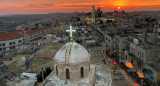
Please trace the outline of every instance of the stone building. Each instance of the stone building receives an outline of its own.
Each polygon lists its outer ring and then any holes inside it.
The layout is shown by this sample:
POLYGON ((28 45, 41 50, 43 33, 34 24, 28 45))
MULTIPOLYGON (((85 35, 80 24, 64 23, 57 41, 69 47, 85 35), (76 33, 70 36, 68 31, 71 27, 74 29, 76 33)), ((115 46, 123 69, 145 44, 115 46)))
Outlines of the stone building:
POLYGON ((160 61, 160 54, 159 56, 160 49, 159 45, 155 44, 152 44, 146 41, 141 40, 138 38, 132 37, 128 37, 130 38, 126 40, 126 44, 125 57, 123 59, 126 66, 126 62, 129 62, 132 66, 133 64, 133 68, 130 68, 128 67, 130 71, 127 71, 131 73, 132 73, 134 77, 139 78, 140 78, 140 75, 136 76, 137 73, 138 75, 140 71, 142 75, 144 80, 149 84, 151 85, 158 86, 159 80, 159 68, 158 68, 154 65, 159 65, 158 61, 160 61))
POLYGON ((124 57, 124 54, 126 46, 125 40, 128 38, 128 35, 122 34, 118 34, 114 36, 113 44, 114 54, 119 61, 120 62, 121 62, 123 57, 124 57))
POLYGON ((23 35, 21 31, 22 30, 16 30, 16 31, 4 33, 0 33, 0 52, 4 51, 8 51, 12 50, 19 49, 23 42, 23 35))
POLYGON ((64 86, 94 86, 95 82, 95 66, 92 64, 90 64, 90 55, 86 49, 81 45, 75 42, 69 42, 66 44, 58 51, 53 59, 54 60, 53 67, 54 65, 54 70, 48 77, 40 86, 49 86, 53 85, 64 86))
POLYGON ((39 86, 44 86, 42 85, 49 86, 83 86, 94 86, 95 84, 95 65, 91 64, 90 66, 90 55, 86 49, 81 45, 73 41, 72 36, 72 32, 74 32, 74 30, 72 30, 72 26, 70 26, 70 30, 65 30, 70 32, 70 41, 61 48, 59 50, 56 54, 54 58, 53 56, 54 64, 53 62, 54 70, 51 74, 47 77, 47 79, 43 81, 43 83, 39 86))
POLYGON ((35 30, 28 30, 24 31, 25 35, 24 33, 24 41, 26 42, 35 40, 40 38, 45 35, 53 32, 53 27, 51 26, 42 26, 44 27, 33 29, 35 30))
POLYGON ((106 47, 108 50, 109 51, 113 53, 113 46, 114 38, 114 34, 106 34, 105 36, 105 40, 104 41, 106 45, 106 47))
POLYGON ((54 71, 56 76, 63 80, 67 80, 74 81, 80 80, 87 77, 89 73, 90 67, 90 55, 84 47, 79 44, 75 42, 70 42, 65 45, 58 51, 53 59, 54 59, 54 69, 55 69, 54 71))

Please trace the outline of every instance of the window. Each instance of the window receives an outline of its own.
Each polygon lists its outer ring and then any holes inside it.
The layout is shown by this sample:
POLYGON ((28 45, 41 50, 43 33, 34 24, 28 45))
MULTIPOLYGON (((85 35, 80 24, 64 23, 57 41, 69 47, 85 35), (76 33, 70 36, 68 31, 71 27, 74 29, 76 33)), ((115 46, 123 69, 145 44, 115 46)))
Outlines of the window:
POLYGON ((139 68, 141 69, 141 65, 142 66, 140 62, 139 64, 139 68))
POLYGON ((58 77, 58 69, 56 64, 56 74, 58 77))
POLYGON ((5 43, 2 43, 2 46, 5 46, 5 43))
POLYGON ((137 65, 140 69, 142 65, 140 62, 137 62, 137 65))
POLYGON ((81 78, 84 77, 84 68, 82 67, 81 66, 80 71, 81 78))
POLYGON ((127 54, 126 56, 126 61, 127 59, 127 54))
POLYGON ((19 40, 18 43, 22 43, 22 40, 19 40))
POLYGON ((66 70, 66 79, 70 79, 70 75, 68 67, 66 70))
POLYGON ((9 45, 12 45, 12 42, 10 42, 9 45))
POLYGON ((13 42, 13 46, 15 43, 16 42, 13 42))
POLYGON ((158 36, 160 36, 160 32, 158 32, 158 36))
POLYGON ((6 49, 7 48, 3 48, 4 52, 6 49))
POLYGON ((131 59, 131 63, 133 63, 133 59, 131 59))
POLYGON ((0 51, 2 51, 2 48, 0 48, 0 51))
POLYGON ((158 44, 160 42, 160 38, 158 38, 158 44))
POLYGON ((14 46, 11 48, 15 49, 15 46, 14 46))
POLYGON ((15 46, 11 46, 13 47, 10 47, 10 50, 15 49, 15 46))
POLYGON ((0 45, 1 47, 1 43, 0 45))

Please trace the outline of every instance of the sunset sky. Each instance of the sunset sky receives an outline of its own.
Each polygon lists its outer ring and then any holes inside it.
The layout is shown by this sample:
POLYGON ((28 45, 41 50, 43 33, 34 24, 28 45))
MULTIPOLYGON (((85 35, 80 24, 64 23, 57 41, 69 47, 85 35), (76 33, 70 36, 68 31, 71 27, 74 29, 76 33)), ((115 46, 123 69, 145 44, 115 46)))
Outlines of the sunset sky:
POLYGON ((155 10, 159 10, 160 12, 160 0, 0 0, 0 15, 4 15, 19 14, 40 14, 47 13, 64 12, 73 12, 75 11, 84 12, 82 11, 87 12, 91 10, 91 5, 93 5, 100 6, 103 10, 104 11, 111 11, 115 10, 119 5, 121 8, 121 10, 132 11, 138 11, 155 10))

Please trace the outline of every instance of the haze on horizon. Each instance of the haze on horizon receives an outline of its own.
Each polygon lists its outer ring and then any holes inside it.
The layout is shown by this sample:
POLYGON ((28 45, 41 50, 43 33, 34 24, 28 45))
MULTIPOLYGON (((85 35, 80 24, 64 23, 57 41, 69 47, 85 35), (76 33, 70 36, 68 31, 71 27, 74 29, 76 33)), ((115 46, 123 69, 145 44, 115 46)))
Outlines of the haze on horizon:
POLYGON ((130 11, 160 11, 160 0, 104 0, 106 1, 102 0, 0 0, 0 15, 4 15, 21 14, 43 14, 48 13, 65 12, 76 12, 74 11, 83 12, 89 12, 91 9, 91 7, 93 4, 97 6, 95 7, 101 7, 103 11, 108 12, 106 11, 110 11, 117 10, 117 7, 120 6, 121 8, 121 10, 130 11))

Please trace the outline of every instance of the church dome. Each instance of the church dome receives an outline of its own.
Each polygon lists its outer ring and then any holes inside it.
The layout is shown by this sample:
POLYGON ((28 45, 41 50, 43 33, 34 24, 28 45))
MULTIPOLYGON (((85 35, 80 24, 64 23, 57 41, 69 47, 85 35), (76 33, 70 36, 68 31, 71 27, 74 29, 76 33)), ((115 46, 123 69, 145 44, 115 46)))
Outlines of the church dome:
POLYGON ((85 61, 89 61, 90 57, 90 55, 86 49, 81 45, 75 42, 69 42, 63 46, 56 54, 54 58, 57 62, 64 63, 80 63, 85 61))

